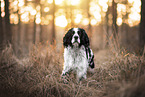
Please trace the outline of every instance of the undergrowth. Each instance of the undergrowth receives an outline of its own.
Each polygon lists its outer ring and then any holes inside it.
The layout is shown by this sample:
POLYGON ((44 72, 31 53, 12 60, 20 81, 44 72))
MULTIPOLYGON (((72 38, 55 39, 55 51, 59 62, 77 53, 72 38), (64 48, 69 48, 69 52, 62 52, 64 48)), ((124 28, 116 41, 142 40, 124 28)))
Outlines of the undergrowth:
POLYGON ((46 46, 39 44, 40 45, 35 45, 31 51, 30 50, 29 56, 22 58, 17 57, 14 53, 11 45, 7 46, 0 54, 1 54, 0 59, 0 97, 87 97, 85 96, 92 97, 145 97, 145 66, 144 57, 142 56, 136 56, 135 54, 131 54, 124 51, 124 50, 116 52, 112 52, 110 51, 113 55, 107 60, 111 60, 111 62, 107 64, 107 68, 101 68, 97 67, 97 63, 93 74, 89 73, 87 74, 88 78, 79 83, 76 80, 73 74, 70 75, 68 80, 70 81, 66 84, 62 82, 61 75, 62 68, 63 64, 63 51, 59 51, 59 52, 52 46, 46 46))

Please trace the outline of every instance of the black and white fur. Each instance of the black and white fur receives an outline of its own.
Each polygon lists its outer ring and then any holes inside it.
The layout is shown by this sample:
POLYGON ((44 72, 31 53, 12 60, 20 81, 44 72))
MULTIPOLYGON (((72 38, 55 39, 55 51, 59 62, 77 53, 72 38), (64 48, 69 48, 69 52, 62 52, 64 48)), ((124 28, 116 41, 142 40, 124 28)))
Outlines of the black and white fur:
POLYGON ((65 35, 63 39, 64 51, 64 64, 62 74, 62 76, 64 76, 71 71, 75 71, 77 76, 77 80, 79 81, 83 78, 86 79, 87 69, 90 67, 92 70, 94 67, 94 56, 92 51, 89 46, 90 45, 88 36, 85 31, 84 29, 78 28, 71 28, 65 35))

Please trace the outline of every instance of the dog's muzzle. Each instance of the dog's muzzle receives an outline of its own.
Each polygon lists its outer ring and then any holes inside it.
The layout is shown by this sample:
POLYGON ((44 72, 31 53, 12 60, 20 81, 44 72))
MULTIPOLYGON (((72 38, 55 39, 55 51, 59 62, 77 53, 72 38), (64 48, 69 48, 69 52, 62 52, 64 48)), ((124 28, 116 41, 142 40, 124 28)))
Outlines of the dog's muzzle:
POLYGON ((80 40, 78 36, 74 36, 72 40, 72 44, 75 45, 79 45, 80 44, 80 40))

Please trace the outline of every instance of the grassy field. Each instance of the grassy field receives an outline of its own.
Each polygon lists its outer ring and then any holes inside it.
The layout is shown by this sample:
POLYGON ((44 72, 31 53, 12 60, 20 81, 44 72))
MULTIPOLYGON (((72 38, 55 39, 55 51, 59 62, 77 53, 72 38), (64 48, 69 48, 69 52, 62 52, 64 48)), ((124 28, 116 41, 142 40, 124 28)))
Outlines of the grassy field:
POLYGON ((116 50, 112 48, 101 50, 95 53, 95 68, 94 73, 88 73, 87 80, 83 80, 82 82, 78 83, 75 78, 75 74, 70 74, 68 80, 69 80, 68 84, 64 84, 61 78, 61 74, 63 63, 63 49, 58 52, 53 46, 35 45, 27 57, 19 57, 15 56, 14 52, 11 45, 8 45, 0 54, 0 97, 87 97, 85 96, 92 97, 145 97, 145 60, 144 56, 138 56, 134 54, 129 53, 124 50, 116 50))

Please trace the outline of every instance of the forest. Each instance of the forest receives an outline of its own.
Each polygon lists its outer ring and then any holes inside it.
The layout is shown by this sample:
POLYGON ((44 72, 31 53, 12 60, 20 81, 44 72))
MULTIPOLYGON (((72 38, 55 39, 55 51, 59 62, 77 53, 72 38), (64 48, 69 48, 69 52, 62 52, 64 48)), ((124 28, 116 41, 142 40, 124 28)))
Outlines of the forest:
POLYGON ((0 0, 0 97, 81 97, 85 96, 92 97, 145 97, 145 49, 145 0, 0 0), (89 37, 90 41, 90 47, 94 53, 95 68, 93 73, 87 72, 87 80, 82 80, 79 84, 75 78, 75 74, 71 73, 67 80, 69 80, 67 84, 62 82, 61 75, 64 61, 63 56, 64 51, 63 42, 63 38, 69 29, 75 27, 84 28, 89 37))

